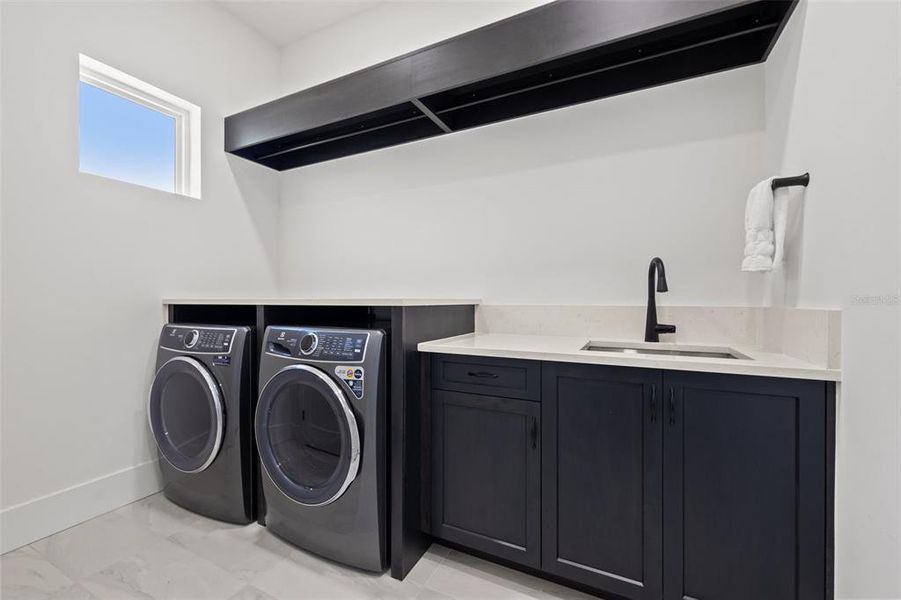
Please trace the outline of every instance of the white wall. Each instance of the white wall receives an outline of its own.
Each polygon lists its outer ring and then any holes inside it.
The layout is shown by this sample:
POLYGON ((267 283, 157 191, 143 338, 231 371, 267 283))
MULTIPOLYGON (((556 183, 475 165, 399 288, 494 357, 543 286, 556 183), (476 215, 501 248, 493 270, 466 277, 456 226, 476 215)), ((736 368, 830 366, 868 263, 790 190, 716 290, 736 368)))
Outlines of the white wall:
MULTIPOLYGON (((2 208, 3 198, 2 190, 3 172, 3 148, 2 141, 3 137, 2 116, 3 94, 2 72, 3 54, 3 44, 0 42, 0 418, 2 418, 3 392, 2 344, 3 336, 3 280, 2 276, 3 258, 3 235, 2 216, 3 212, 2 208)), ((2 36, 3 24, 3 12, 0 8, 0 36, 2 36)), ((2 428, 0 428, 0 460, 2 460, 2 428)), ((0 498, 2 498, 2 473, 0 473, 0 498)), ((0 552, 2 552, 2 535, 0 535, 0 552)))
POLYGON ((368 67, 544 4, 551 0, 394 0, 376 4, 370 9, 318 31, 282 49, 282 90, 285 95, 354 71, 368 67))
POLYGON ((277 181, 274 173, 223 154, 223 116, 277 95, 278 52, 220 8, 198 3, 0 3, 2 13, 2 287, 2 498, 3 551, 129 502, 158 489, 155 453, 146 424, 145 399, 155 360, 155 338, 164 319, 159 299, 171 294, 230 295, 273 293, 276 287, 277 181), (78 173, 78 56, 80 51, 200 105, 203 112, 202 199, 197 200, 78 173))
POLYGON ((813 178, 805 199, 797 261, 785 270, 785 301, 802 306, 843 308, 843 380, 838 422, 836 525, 836 594, 838 598, 901 598, 901 354, 899 350, 899 270, 901 266, 899 235, 899 9, 898 2, 814 2, 801 4, 766 66, 766 115, 765 164, 769 172, 797 173, 809 170, 813 178), (854 300, 858 296, 870 296, 879 300, 854 300))
MULTIPOLYGON (((623 96, 291 171, 282 174, 283 284, 285 291, 302 294, 443 297, 479 297, 487 301, 638 303, 645 301, 647 263, 656 254, 665 258, 671 284, 666 303, 746 304, 747 280, 740 272, 743 206, 748 187, 760 176, 763 132, 763 68, 758 66, 623 96), (318 253, 313 261, 304 250, 332 244, 336 215, 355 228, 351 270, 346 253, 318 253)), ((302 88, 489 22, 480 3, 432 2, 435 20, 418 19, 415 27, 398 27, 416 7, 404 2, 373 9, 289 47, 284 54, 284 90, 302 88)))

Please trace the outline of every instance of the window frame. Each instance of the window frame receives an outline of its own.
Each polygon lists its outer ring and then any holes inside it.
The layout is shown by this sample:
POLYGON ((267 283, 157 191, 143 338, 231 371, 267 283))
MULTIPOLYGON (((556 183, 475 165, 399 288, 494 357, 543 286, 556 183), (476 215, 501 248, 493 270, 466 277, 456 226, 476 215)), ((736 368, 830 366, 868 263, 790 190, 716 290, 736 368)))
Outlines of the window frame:
POLYGON ((201 159, 200 146, 201 124, 201 108, 196 105, 97 60, 83 54, 79 54, 79 81, 93 86, 173 118, 175 123, 175 172, 174 193, 200 199, 201 195, 201 159))

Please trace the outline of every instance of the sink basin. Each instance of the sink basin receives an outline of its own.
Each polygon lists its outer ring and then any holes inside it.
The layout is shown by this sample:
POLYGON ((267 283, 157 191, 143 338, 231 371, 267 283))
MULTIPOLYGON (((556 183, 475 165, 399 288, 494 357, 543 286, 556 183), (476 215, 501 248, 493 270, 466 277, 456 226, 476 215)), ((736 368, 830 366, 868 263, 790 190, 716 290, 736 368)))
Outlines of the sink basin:
POLYGON ((690 347, 676 347, 670 346, 650 347, 637 344, 625 344, 601 342, 589 342, 580 350, 626 354, 658 356, 672 356, 723 359, 738 359, 751 360, 749 357, 729 348, 696 346, 690 347))

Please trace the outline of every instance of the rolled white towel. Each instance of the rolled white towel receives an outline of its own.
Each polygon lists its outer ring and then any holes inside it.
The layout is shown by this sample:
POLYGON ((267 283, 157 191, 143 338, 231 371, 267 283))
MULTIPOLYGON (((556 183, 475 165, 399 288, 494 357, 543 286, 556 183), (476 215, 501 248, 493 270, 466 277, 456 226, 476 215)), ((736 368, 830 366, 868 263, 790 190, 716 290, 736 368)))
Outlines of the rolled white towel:
POLYGON ((769 271, 773 269, 777 243, 774 220, 774 194, 772 188, 772 178, 768 178, 754 186, 748 196, 745 213, 745 235, 744 258, 741 267, 743 271, 769 271))

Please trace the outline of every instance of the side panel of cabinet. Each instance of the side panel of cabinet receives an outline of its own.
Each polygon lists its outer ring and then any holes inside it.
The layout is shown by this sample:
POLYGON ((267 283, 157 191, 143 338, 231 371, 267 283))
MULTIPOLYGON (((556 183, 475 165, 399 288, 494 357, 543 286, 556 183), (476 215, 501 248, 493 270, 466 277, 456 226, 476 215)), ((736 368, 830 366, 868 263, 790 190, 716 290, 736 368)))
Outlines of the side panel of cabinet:
POLYGON ((432 535, 534 568, 540 564, 540 404, 536 402, 449 391, 432 390, 433 492, 432 535))
POLYGON ((826 427, 826 390, 823 382, 675 372, 667 372, 664 377, 666 410, 664 469, 665 524, 664 593, 665 600, 710 599, 749 600, 821 600, 825 597, 826 427))
POLYGON ((598 366, 544 363, 542 375, 542 421, 543 425, 542 486, 542 570, 627 598, 646 600, 659 599, 661 594, 662 544, 662 415, 660 403, 662 376, 660 371, 598 366))

